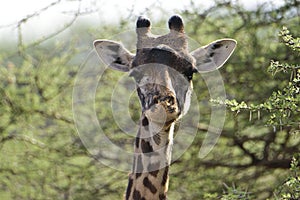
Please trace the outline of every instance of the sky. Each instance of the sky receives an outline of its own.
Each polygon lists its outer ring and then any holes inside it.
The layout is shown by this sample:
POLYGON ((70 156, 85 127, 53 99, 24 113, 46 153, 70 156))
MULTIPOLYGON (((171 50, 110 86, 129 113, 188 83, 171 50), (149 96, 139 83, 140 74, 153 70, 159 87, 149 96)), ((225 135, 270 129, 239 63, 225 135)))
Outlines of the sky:
MULTIPOLYGON (((140 0, 82 0, 81 4, 82 10, 89 9, 98 9, 99 15, 104 19, 108 21, 116 21, 119 17, 128 14, 132 9, 134 14, 139 14, 147 9, 151 9, 151 5, 157 2, 156 0, 146 0, 148 1, 140 0)), ((25 1, 17 0, 11 0, 7 1, 3 1, 0 5, 0 26, 10 24, 16 22, 42 8, 43 8, 52 3, 59 1, 60 0, 23 0, 25 1)), ((53 19, 63 18, 67 17, 68 14, 61 12, 66 11, 76 10, 78 6, 78 1, 61 0, 59 5, 47 10, 47 14, 39 17, 45 20, 53 21, 53 19)), ((190 1, 188 0, 181 1, 177 0, 161 0, 161 7, 168 11, 175 9, 181 9, 185 6, 189 5, 190 1)), ((209 0, 205 4, 209 5, 213 1, 209 0)))
MULTIPOLYGON (((10 0, 6 1, 2 1, 0 4, 0 25, 4 25, 9 24, 15 22, 19 20, 27 15, 31 14, 40 9, 52 3, 59 1, 59 0, 10 0)), ((133 8, 136 15, 137 13, 145 10, 146 8, 151 9, 151 5, 158 1, 154 0, 146 0, 148 1, 140 0, 82 0, 82 8, 87 7, 92 8, 93 6, 99 8, 99 11, 107 14, 105 15, 110 15, 111 18, 115 18, 125 14, 131 9, 133 8), (135 5, 134 7, 131 5, 135 5)), ((161 0, 161 7, 169 11, 175 9, 181 9, 190 4, 190 0, 161 0)), ((75 1, 72 2, 67 0, 60 0, 60 6, 55 6, 55 9, 52 10, 52 14, 60 15, 63 10, 69 10, 76 9, 79 4, 75 1)), ((269 1, 275 4, 279 4, 283 2, 283 0, 236 0, 244 4, 248 8, 252 8, 261 3, 269 1)), ((198 0, 194 0, 195 4, 199 4, 198 2, 205 6, 211 5, 213 1, 211 0, 200 1, 198 0)))
MULTIPOLYGON (((0 40, 4 37, 11 37, 16 36, 16 23, 27 16, 34 14, 39 10, 46 7, 52 3, 59 2, 58 4, 48 9, 40 14, 32 18, 22 27, 24 32, 33 35, 31 36, 45 34, 64 25, 66 21, 72 18, 72 13, 78 9, 78 0, 30 0, 9 0, 0 2, 0 40)), ((163 9, 165 13, 172 14, 178 10, 182 10, 190 5, 190 0, 146 0, 81 0, 81 11, 84 12, 92 10, 98 10, 91 15, 86 15, 85 19, 99 23, 116 23, 121 16, 128 16, 130 13, 137 16, 143 14, 147 10, 153 11, 150 9, 155 5, 163 9)), ((242 4, 248 9, 252 9, 264 2, 271 2, 276 5, 282 4, 284 0, 234 0, 242 4)), ((198 0, 194 0, 195 3, 205 7, 208 7, 213 4, 213 0, 208 0, 202 1, 198 0)))

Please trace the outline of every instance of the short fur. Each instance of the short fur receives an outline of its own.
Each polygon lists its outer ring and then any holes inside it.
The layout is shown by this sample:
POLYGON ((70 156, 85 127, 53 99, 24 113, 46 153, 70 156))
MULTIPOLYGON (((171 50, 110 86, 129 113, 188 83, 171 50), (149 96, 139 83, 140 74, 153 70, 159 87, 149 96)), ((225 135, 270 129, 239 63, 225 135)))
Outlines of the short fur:
POLYGON ((122 44, 108 40, 95 40, 94 45, 98 54, 105 64, 114 69, 125 72, 129 72, 129 75, 135 79, 137 92, 141 103, 142 109, 139 131, 135 140, 132 172, 129 177, 128 185, 125 197, 126 200, 150 200, 167 199, 166 194, 168 189, 169 175, 169 166, 171 162, 171 156, 175 123, 186 113, 190 105, 190 98, 192 91, 192 81, 194 73, 210 71, 218 69, 225 63, 232 53, 236 45, 236 41, 232 39, 224 39, 213 42, 190 53, 188 51, 188 45, 187 38, 184 31, 184 24, 182 18, 177 15, 173 15, 169 20, 168 24, 170 29, 170 33, 160 36, 151 34, 151 21, 144 17, 139 17, 137 21, 137 48, 135 56, 124 48, 122 44))

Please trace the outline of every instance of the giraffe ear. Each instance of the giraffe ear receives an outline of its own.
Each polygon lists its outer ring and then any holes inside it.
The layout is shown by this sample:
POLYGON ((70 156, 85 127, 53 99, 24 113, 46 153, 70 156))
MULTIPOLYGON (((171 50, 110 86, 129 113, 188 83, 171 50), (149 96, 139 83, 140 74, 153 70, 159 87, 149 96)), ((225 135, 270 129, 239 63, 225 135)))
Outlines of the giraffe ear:
POLYGON ((95 41, 94 42, 94 46, 98 55, 106 65, 107 65, 113 69, 125 72, 128 72, 130 68, 131 63, 134 57, 134 55, 129 52, 123 45, 117 42, 108 40, 97 40, 95 41))
POLYGON ((196 60, 196 67, 199 73, 200 72, 207 72, 215 70, 223 66, 224 63, 226 62, 233 52, 235 48, 237 43, 235 40, 231 39, 222 39, 213 42, 203 47, 201 47, 191 52, 191 54, 196 60))

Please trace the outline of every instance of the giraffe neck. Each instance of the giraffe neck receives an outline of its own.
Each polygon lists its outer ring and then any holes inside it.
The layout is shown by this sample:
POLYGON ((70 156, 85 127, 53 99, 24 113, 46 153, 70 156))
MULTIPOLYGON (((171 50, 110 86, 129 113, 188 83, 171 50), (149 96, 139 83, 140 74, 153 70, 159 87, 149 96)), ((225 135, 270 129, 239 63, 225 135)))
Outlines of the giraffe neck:
POLYGON ((146 116, 142 116, 140 123, 140 127, 135 142, 133 165, 133 169, 131 174, 129 175, 129 179, 126 194, 126 200, 161 200, 166 199, 166 193, 168 189, 169 171, 169 167, 171 160, 171 155, 173 140, 174 127, 175 123, 174 122, 162 124, 155 123, 148 120, 146 116))

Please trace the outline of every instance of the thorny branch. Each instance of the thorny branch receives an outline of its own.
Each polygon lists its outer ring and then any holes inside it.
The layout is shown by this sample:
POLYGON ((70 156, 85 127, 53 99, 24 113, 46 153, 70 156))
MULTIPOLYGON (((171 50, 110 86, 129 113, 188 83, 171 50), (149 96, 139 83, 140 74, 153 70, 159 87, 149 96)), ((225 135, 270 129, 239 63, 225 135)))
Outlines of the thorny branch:
POLYGON ((9 24, 0 26, 0 29, 9 27, 14 26, 17 24, 18 27, 21 24, 25 23, 32 18, 35 17, 39 16, 40 14, 54 6, 55 6, 61 2, 61 0, 56 0, 58 1, 53 2, 45 7, 39 10, 34 12, 34 13, 28 15, 22 19, 17 22, 16 22, 9 24))
POLYGON ((57 36, 66 30, 73 25, 80 16, 87 15, 95 12, 99 9, 82 10, 81 2, 84 0, 74 0, 78 2, 78 7, 74 10, 76 11, 68 12, 62 12, 65 14, 71 15, 72 17, 69 21, 64 24, 61 28, 49 34, 38 39, 33 42, 28 44, 24 44, 23 35, 23 26, 30 20, 41 15, 44 12, 62 3, 62 0, 58 0, 33 13, 28 15, 17 22, 10 24, 2 26, 0 26, 0 30, 2 28, 12 27, 10 26, 15 26, 17 30, 17 52, 12 52, 11 56, 15 55, 17 53, 27 60, 33 60, 31 59, 33 58, 26 54, 25 50, 36 46, 48 40, 57 36))
POLYGON ((31 14, 26 17, 22 19, 17 23, 18 37, 18 50, 19 54, 23 56, 25 55, 24 52, 25 49, 28 48, 38 45, 43 42, 59 34, 65 30, 69 27, 74 23, 78 16, 78 14, 76 14, 80 12, 80 5, 81 0, 79 0, 79 4, 78 6, 77 13, 74 14, 74 16, 69 23, 68 23, 62 28, 57 31, 36 41, 30 44, 25 46, 23 43, 22 25, 32 18, 38 16, 43 12, 54 6, 58 5, 61 1, 62 0, 57 0, 59 1, 54 2, 38 11, 34 12, 36 13, 31 14))
MULTIPOLYGON (((290 135, 291 127, 284 127, 285 134, 285 138, 282 142, 278 142, 280 136, 275 132, 271 129, 266 133, 255 137, 251 137, 247 135, 236 134, 237 130, 233 132, 227 130, 223 130, 221 136, 233 142, 232 146, 236 147, 242 151, 246 155, 250 158, 249 162, 241 164, 235 164, 228 162, 224 161, 214 160, 200 161, 202 166, 211 167, 227 167, 239 169, 243 169, 255 166, 258 166, 268 168, 278 168, 289 169, 290 165, 291 158, 289 156, 294 152, 299 151, 299 142, 294 144, 290 144, 290 135), (264 141, 262 155, 257 155, 251 152, 251 149, 245 145, 248 142, 254 142, 264 141), (278 148, 271 148, 270 144, 278 146, 278 148)), ((208 128, 202 125, 198 125, 198 131, 204 132, 208 132, 208 128)), ((199 141, 200 143, 196 145, 201 146, 202 141, 199 141)), ((175 162, 180 162, 179 160, 175 162)), ((235 128, 238 129, 238 127, 235 128)))

